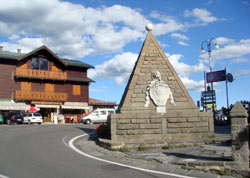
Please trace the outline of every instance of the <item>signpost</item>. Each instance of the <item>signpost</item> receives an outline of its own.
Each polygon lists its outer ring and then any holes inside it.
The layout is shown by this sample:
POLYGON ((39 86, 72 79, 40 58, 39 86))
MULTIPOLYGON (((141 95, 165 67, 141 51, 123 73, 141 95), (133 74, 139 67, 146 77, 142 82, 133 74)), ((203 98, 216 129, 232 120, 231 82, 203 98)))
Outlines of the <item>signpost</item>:
POLYGON ((210 72, 207 72, 206 75, 206 80, 205 77, 205 72, 204 75, 204 81, 206 81, 205 86, 205 92, 204 90, 201 94, 201 104, 203 107, 203 109, 208 108, 207 106, 211 104, 214 105, 216 104, 216 99, 215 90, 210 91, 210 86, 206 92, 206 83, 210 83, 212 84, 214 82, 226 81, 226 86, 227 104, 227 108, 229 107, 228 96, 228 89, 227 84, 228 82, 232 82, 234 80, 232 74, 228 73, 227 75, 226 70, 226 69, 222 70, 210 72))
POLYGON ((211 91, 202 91, 201 94, 201 105, 204 106, 202 107, 207 109, 209 104, 209 106, 211 105, 215 105, 216 103, 216 94, 215 90, 211 91))
POLYGON ((221 71, 208 72, 206 75, 207 83, 211 83, 215 82, 224 81, 226 80, 226 70, 219 70, 221 71))

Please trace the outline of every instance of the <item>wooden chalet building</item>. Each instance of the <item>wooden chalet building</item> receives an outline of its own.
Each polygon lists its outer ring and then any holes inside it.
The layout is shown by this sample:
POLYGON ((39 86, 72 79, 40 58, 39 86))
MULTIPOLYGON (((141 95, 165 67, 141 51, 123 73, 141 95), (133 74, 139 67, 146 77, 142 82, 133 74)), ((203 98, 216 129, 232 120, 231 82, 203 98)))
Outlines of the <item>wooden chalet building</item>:
POLYGON ((38 107, 45 120, 50 121, 50 118, 54 115, 71 115, 78 116, 88 111, 89 109, 88 103, 89 99, 89 84, 94 81, 87 77, 87 70, 94 67, 93 66, 79 61, 66 59, 58 57, 55 53, 45 46, 42 46, 28 53, 21 53, 20 48, 16 53, 12 52, 4 51, 2 46, 0 46, 0 111, 9 111, 11 110, 24 111, 29 109, 32 104, 38 107))

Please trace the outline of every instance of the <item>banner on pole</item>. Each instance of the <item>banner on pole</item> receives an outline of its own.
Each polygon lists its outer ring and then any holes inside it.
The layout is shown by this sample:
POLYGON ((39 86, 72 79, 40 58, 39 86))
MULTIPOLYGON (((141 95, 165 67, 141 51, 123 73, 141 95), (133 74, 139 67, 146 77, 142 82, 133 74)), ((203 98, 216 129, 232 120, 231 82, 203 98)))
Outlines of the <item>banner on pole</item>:
POLYGON ((210 72, 206 73, 206 79, 207 83, 217 82, 221 81, 225 81, 226 79, 226 70, 222 70, 218 71, 210 72))

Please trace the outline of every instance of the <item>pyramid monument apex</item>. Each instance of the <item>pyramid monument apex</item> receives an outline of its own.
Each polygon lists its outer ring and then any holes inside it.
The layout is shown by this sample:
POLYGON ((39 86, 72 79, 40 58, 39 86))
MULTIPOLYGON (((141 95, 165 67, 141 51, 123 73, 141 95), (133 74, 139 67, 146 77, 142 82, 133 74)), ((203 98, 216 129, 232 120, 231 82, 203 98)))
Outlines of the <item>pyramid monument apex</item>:
POLYGON ((204 139, 213 134, 214 129, 212 113, 206 112, 200 112, 179 77, 177 73, 171 64, 154 36, 152 32, 153 28, 153 24, 147 24, 146 29, 148 32, 138 57, 131 74, 119 105, 117 114, 111 115, 109 123, 111 134, 111 147, 136 147, 140 146, 153 147, 164 146, 174 144, 181 144, 202 143, 204 139))

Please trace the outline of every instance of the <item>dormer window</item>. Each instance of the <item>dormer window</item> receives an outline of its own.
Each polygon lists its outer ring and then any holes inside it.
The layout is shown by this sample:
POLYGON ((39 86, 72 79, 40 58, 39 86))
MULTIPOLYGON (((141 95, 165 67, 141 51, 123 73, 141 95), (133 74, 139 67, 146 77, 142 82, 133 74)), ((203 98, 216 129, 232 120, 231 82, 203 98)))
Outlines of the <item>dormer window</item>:
POLYGON ((48 70, 48 60, 44 58, 34 57, 32 59, 32 64, 31 62, 32 66, 32 69, 44 70, 48 70))

